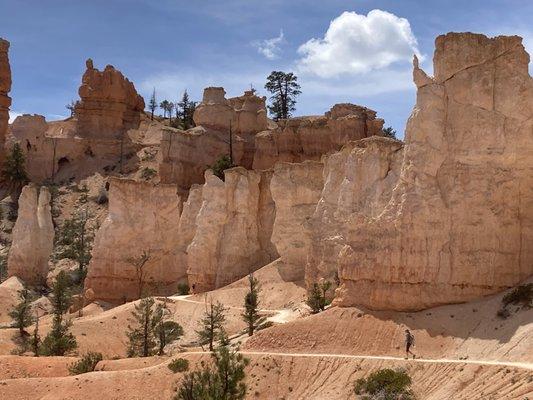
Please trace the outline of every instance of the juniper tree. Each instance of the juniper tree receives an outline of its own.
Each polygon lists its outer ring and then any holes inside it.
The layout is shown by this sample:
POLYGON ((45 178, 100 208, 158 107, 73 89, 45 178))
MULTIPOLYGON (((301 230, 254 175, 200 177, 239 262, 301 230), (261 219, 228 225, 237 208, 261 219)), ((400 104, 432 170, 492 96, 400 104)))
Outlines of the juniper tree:
POLYGON ((41 353, 45 355, 54 356, 62 356, 77 347, 77 343, 73 334, 69 331, 72 324, 70 320, 65 320, 64 315, 68 310, 72 302, 72 296, 70 290, 72 283, 70 278, 65 271, 61 271, 57 276, 52 288, 52 292, 50 300, 53 310, 53 317, 52 328, 43 341, 41 347, 41 353))
POLYGON ((248 278, 249 286, 248 292, 246 293, 244 301, 244 312, 242 315, 243 320, 247 325, 248 333, 249 337, 253 335, 254 331, 259 325, 265 321, 265 317, 261 317, 259 310, 259 299, 260 285, 258 280, 252 275, 254 274, 249 274, 248 278))
POLYGON ((292 73, 287 73, 280 71, 273 71, 267 78, 267 82, 264 87, 273 95, 270 97, 271 103, 268 108, 274 120, 286 119, 290 117, 293 111, 295 110, 296 98, 301 93, 300 86, 297 82, 297 76, 292 73))
POLYGON ((213 351, 213 345, 214 341, 220 338, 224 333, 225 312, 226 310, 224 306, 219 301, 214 305, 211 301, 206 307, 204 314, 200 322, 200 329, 196 332, 202 345, 209 344, 209 351, 213 351))
POLYGON ((28 334, 25 330, 25 328, 30 326, 33 322, 31 300, 31 295, 29 291, 25 288, 18 291, 19 302, 15 305, 8 315, 12 320, 12 327, 19 329, 19 334, 20 338, 24 338, 28 334))

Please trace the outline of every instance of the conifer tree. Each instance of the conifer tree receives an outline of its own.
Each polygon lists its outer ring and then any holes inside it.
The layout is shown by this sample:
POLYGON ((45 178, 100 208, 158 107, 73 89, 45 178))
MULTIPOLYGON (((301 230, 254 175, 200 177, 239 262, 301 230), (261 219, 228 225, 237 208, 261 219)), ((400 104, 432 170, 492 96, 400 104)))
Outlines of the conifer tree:
POLYGON ((294 110, 295 110, 296 98, 301 93, 300 86, 297 82, 297 76, 292 73, 287 73, 280 71, 273 71, 267 78, 267 82, 264 87, 273 95, 270 97, 271 103, 268 108, 275 121, 289 118, 294 110))
POLYGON ((209 344, 209 351, 213 351, 213 344, 216 340, 221 338, 224 333, 225 312, 226 310, 224 306, 219 302, 214 305, 211 301, 206 307, 204 314, 200 322, 200 329, 196 332, 202 345, 209 344))
POLYGON ((244 312, 242 315, 243 320, 247 325, 248 335, 252 336, 255 330, 260 324, 264 322, 266 318, 261 316, 259 310, 259 299, 260 285, 258 280, 252 275, 254 274, 249 274, 248 278, 249 284, 249 289, 245 296, 244 303, 244 312))
POLYGON ((151 112, 151 119, 153 122, 154 117, 154 113, 155 111, 158 107, 156 97, 156 92, 154 87, 152 95, 149 102, 149 109, 151 112))
POLYGON ((140 356, 141 357, 147 357, 154 354, 157 344, 155 333, 155 327, 159 324, 160 320, 153 307, 155 303, 154 298, 145 298, 136 304, 132 315, 133 319, 131 320, 135 325, 128 325, 128 329, 127 336, 129 340, 128 351, 128 357, 140 356))
POLYGON ((176 322, 169 319, 169 311, 165 304, 159 303, 156 309, 155 318, 158 322, 155 328, 155 335, 158 341, 158 355, 163 355, 165 346, 179 339, 183 334, 183 329, 180 324, 176 322))
POLYGON ((20 143, 15 143, 12 148, 10 153, 8 153, 4 162, 2 173, 3 179, 10 185, 11 189, 17 192, 21 190, 23 186, 30 182, 25 169, 25 157, 19 144, 20 143))
POLYGON ((29 291, 25 288, 18 291, 19 301, 9 313, 8 315, 12 318, 12 327, 19 329, 19 334, 20 338, 24 338, 28 334, 25 330, 25 328, 30 326, 33 322, 31 300, 31 295, 29 291))

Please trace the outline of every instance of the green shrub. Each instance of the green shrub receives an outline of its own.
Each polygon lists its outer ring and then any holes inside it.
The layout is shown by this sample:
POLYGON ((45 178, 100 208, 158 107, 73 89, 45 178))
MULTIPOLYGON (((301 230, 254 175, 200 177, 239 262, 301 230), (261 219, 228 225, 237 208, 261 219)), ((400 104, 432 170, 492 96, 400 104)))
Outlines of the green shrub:
POLYGON ((69 371, 71 375, 76 375, 94 371, 97 365, 103 358, 102 354, 97 352, 88 352, 79 360, 68 367, 69 371))
POLYGON ((223 181, 224 181, 224 172, 225 170, 233 167, 229 156, 227 155, 223 155, 217 159, 213 165, 209 167, 213 172, 213 174, 219 178, 223 181))
POLYGON ((410 377, 404 370, 381 369, 371 374, 365 379, 358 379, 354 386, 354 391, 356 395, 360 395, 363 400, 381 399, 384 400, 411 400, 415 398, 409 387, 411 386, 412 381, 410 377))
POLYGON ((320 283, 314 283, 311 289, 308 293, 307 303, 311 309, 313 313, 317 313, 325 310, 325 307, 331 303, 331 299, 328 293, 332 285, 330 281, 325 281, 320 283))
POLYGON ((178 294, 179 295, 188 295, 190 291, 189 285, 186 283, 179 283, 177 288, 178 294))
POLYGON ((179 359, 174 359, 168 364, 168 368, 174 373, 183 372, 187 371, 189 368, 189 361, 185 359, 181 358, 177 358, 179 359))
POLYGON ((516 287, 510 292, 505 295, 502 299, 502 303, 505 308, 509 305, 520 305, 528 308, 532 306, 533 300, 533 283, 529 283, 516 287))
POLYGON ((155 169, 147 167, 146 167, 142 170, 141 175, 141 177, 146 180, 148 180, 154 177, 157 173, 157 172, 155 169))

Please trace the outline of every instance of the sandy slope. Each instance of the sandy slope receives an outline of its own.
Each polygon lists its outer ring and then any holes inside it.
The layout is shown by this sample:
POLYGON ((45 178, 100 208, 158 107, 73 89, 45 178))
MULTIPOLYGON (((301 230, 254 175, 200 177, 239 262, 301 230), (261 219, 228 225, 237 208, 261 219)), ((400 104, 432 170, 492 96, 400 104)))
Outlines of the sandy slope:
MULTIPOLYGON (((309 356, 286 354, 261 354, 251 353, 246 355, 251 361, 247 369, 248 399, 353 399, 352 388, 354 381, 379 368, 405 368, 413 379, 415 392, 421 400, 449 400, 453 392, 453 399, 485 400, 490 399, 522 399, 533 394, 533 383, 530 370, 510 367, 458 363, 409 361, 404 360, 358 359, 354 357, 324 356, 317 355, 309 356)), ((162 360, 154 365, 144 368, 96 372, 73 377, 18 379, 0 381, 0 398, 25 400, 44 399, 78 399, 97 398, 102 400, 129 399, 171 399, 181 374, 173 375, 166 366, 167 362, 162 360)), ((188 358, 193 368, 199 360, 209 358, 206 354, 185 353, 180 357, 188 358)), ((134 365, 139 360, 133 360, 134 365)))

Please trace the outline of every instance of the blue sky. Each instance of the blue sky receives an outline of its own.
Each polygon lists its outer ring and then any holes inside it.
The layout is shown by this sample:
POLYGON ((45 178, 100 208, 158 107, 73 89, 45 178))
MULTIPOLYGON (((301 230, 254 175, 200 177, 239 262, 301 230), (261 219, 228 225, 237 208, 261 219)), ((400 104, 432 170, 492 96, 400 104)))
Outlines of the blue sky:
POLYGON ((416 98, 411 78, 411 59, 414 52, 422 58, 422 65, 430 74, 434 40, 437 35, 451 31, 473 31, 490 35, 517 34, 524 37, 526 49, 533 53, 533 0, 384 0, 380 1, 360 0, 131 0, 62 0, 0 0, 0 36, 11 42, 10 56, 13 78, 12 113, 39 113, 51 120, 67 116, 65 104, 76 98, 86 58, 91 57, 99 69, 111 63, 133 81, 138 91, 147 99, 155 86, 159 98, 178 99, 185 87, 196 101, 200 99, 205 86, 224 86, 229 96, 239 95, 252 84, 263 96, 265 77, 273 70, 295 71, 299 78, 303 92, 298 101, 296 115, 322 114, 337 102, 350 102, 371 107, 403 136, 404 125, 416 98))

